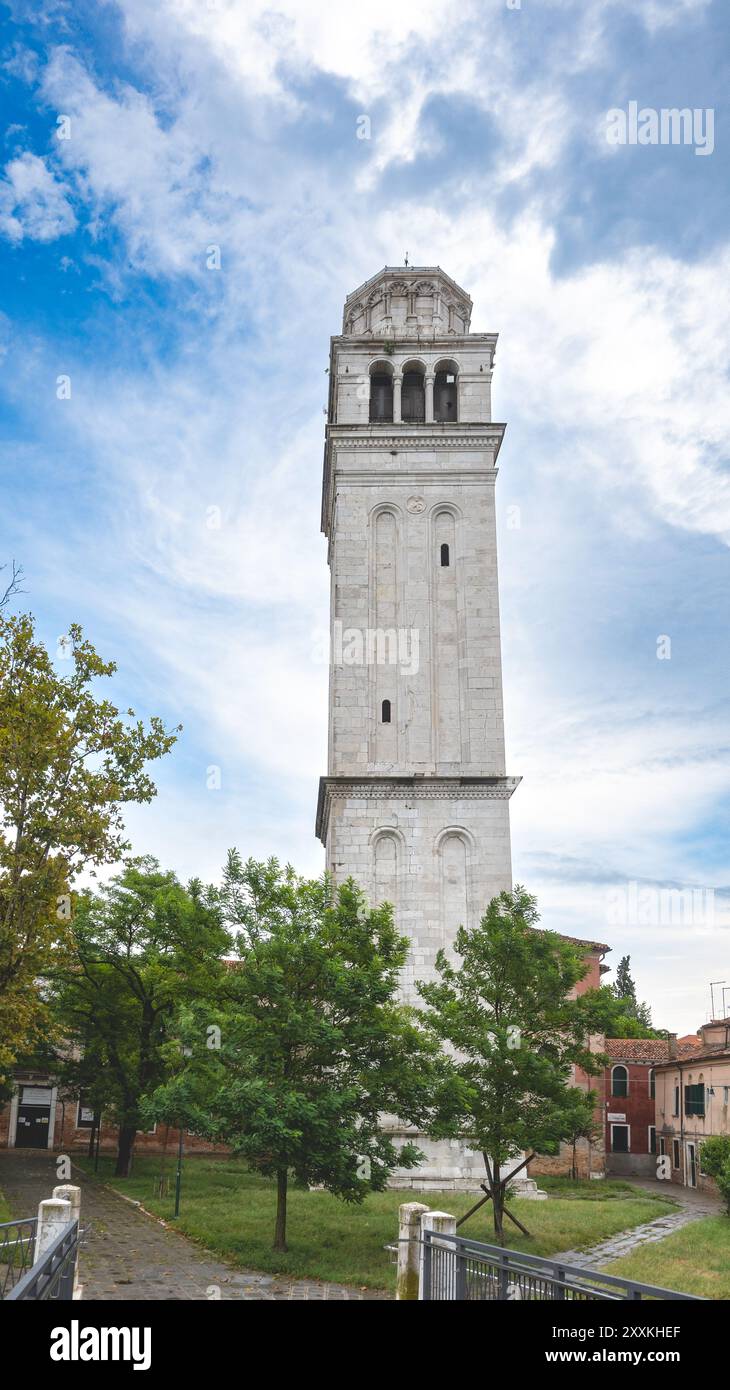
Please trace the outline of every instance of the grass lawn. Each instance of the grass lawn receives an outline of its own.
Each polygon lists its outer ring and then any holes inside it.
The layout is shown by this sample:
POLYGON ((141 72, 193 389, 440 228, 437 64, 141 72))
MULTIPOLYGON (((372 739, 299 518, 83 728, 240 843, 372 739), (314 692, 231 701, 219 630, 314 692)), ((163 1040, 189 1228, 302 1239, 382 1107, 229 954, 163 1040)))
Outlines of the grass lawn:
POLYGON ((0 1223, 10 1221, 12 1218, 10 1209, 1 1190, 0 1192, 0 1223))
POLYGON ((719 1215, 692 1222, 659 1242, 639 1248, 628 1256, 605 1266, 605 1272, 625 1276, 634 1280, 712 1299, 730 1299, 730 1216, 719 1215))
MULTIPOLYGON (((370 1195, 360 1207, 349 1206, 327 1193, 290 1189, 288 1208, 288 1253, 272 1252, 275 1205, 275 1184, 248 1171, 240 1160, 191 1155, 184 1162, 180 1219, 176 1224, 185 1235, 241 1267, 379 1289, 393 1289, 396 1275, 383 1246, 397 1238, 398 1208, 401 1202, 414 1200, 462 1216, 477 1199, 477 1195, 448 1192, 413 1193, 391 1191, 370 1195)), ((585 1248, 612 1234, 663 1214, 674 1206, 619 1183, 584 1182, 541 1203, 517 1198, 512 1205, 516 1215, 533 1233, 528 1240, 507 1220, 509 1247, 545 1255, 569 1248, 585 1248)), ((111 1159, 100 1160, 99 1177, 168 1221, 174 1210, 174 1161, 168 1156, 166 1173, 170 1180, 170 1195, 155 1197, 155 1181, 160 1171, 160 1157, 139 1156, 130 1179, 113 1179, 111 1159)), ((490 1243, 494 1237, 487 1206, 461 1228, 462 1233, 490 1243)), ((74 1160, 89 1172, 89 1160, 74 1160)))

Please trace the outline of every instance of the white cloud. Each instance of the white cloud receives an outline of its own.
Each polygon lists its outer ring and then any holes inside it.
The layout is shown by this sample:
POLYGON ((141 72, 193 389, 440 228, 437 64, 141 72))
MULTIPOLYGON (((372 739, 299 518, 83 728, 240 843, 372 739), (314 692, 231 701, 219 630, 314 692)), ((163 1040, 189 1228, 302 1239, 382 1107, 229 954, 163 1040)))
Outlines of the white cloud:
POLYGON ((0 185, 0 233, 16 244, 26 239, 49 242, 73 231, 76 226, 76 219, 70 199, 70 191, 66 183, 56 178, 43 158, 27 152, 7 162, 0 185))

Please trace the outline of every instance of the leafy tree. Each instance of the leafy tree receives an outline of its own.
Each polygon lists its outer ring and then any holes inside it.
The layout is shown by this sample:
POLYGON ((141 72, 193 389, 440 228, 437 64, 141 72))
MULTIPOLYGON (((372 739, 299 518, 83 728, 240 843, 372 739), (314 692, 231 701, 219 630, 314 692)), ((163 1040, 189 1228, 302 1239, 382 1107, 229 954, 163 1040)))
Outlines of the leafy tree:
POLYGON ((553 1151, 571 1134, 577 1104, 585 1105, 585 1094, 569 1086, 572 1066, 579 1065, 588 1073, 598 1072, 605 1059, 589 1051, 589 1035, 594 1029, 590 1012, 568 996, 587 970, 575 947, 553 933, 535 929, 538 916, 535 899, 519 886, 492 899, 479 925, 472 930, 458 929, 454 950, 461 963, 453 964, 442 950, 436 959, 439 979, 417 986, 426 1007, 421 1019, 431 1035, 452 1048, 459 1089, 448 1092, 430 1132, 435 1138, 461 1138, 483 1153, 492 1200, 495 1235, 502 1244, 505 1209, 506 1179, 501 1176, 504 1166, 523 1150, 553 1151))
POLYGON ((703 1140, 701 1154, 702 1171, 713 1178, 725 1203, 727 1214, 730 1215, 730 1135, 716 1135, 703 1140))
POLYGON ((242 863, 237 851, 229 854, 222 895, 227 922, 236 930, 240 960, 229 973, 226 1006, 217 1014, 194 1008, 182 1019, 182 1040, 191 1056, 186 1068, 155 1096, 155 1115, 172 1123, 184 1116, 189 1127, 228 1144, 259 1172, 276 1178, 278 1195, 273 1249, 286 1250, 287 1193, 291 1176, 300 1184, 317 1184, 348 1201, 360 1202, 369 1190, 383 1190, 394 1166, 413 1167, 421 1156, 411 1143, 398 1150, 381 1126, 383 1111, 418 1125, 428 1110, 431 1084, 441 1065, 438 1046, 423 1040, 410 1011, 396 1000, 399 977, 407 955, 408 941, 397 934, 390 905, 370 909, 351 879, 335 895, 328 880, 307 881, 274 860, 242 863), (206 1032, 220 1025, 220 1049, 211 1051, 206 1032))
POLYGON ((92 694, 92 683, 114 674, 115 663, 103 661, 76 625, 70 629, 66 650, 71 670, 59 676, 44 645, 37 639, 32 615, 8 616, 0 611, 0 991, 0 1079, 6 1078, 17 1052, 31 1050, 44 1026, 43 1002, 35 983, 46 971, 57 947, 67 938, 72 882, 84 867, 117 861, 129 847, 124 838, 121 808, 125 802, 149 802, 156 791, 144 765, 168 752, 177 734, 167 731, 158 717, 146 728, 142 721, 125 723, 115 705, 92 694))
POLYGON ((622 1000, 632 1001, 636 1006, 636 988, 630 970, 630 955, 625 955, 620 960, 617 968, 615 981, 613 987, 616 997, 622 1000))
POLYGON ((607 987, 613 996, 615 1007, 609 1014, 606 1036, 634 1038, 667 1036, 665 1031, 653 1029, 649 1004, 637 1000, 635 984, 630 971, 630 955, 625 955, 620 959, 616 973, 616 979, 613 985, 607 987))
POLYGON ((133 860, 99 892, 81 895, 72 927, 74 954, 68 967, 52 972, 55 1019, 71 1051, 62 1067, 62 1079, 75 1093, 86 1092, 96 1111, 103 1109, 120 1124, 116 1175, 128 1175, 136 1134, 145 1119, 144 1099, 169 1074, 168 1025, 182 1002, 210 998, 221 988, 225 972, 222 958, 232 943, 222 924, 215 889, 204 889, 196 879, 183 888, 173 873, 163 872, 152 857, 133 860))
POLYGON ((586 1140, 589 1146, 601 1138, 601 1127, 596 1118, 596 1092, 579 1090, 572 1087, 568 1093, 568 1103, 563 1139, 571 1145, 571 1177, 575 1182, 578 1178, 577 1145, 582 1140, 586 1140))

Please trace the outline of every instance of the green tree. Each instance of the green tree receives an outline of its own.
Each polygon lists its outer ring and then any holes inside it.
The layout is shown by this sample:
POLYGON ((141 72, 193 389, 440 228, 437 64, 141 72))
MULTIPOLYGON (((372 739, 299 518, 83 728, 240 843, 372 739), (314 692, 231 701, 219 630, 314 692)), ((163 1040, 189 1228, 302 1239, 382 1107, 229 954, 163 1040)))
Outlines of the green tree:
POLYGON ((577 1145, 581 1140, 585 1140, 589 1147, 601 1138, 601 1127, 596 1117, 596 1105, 597 1095, 595 1091, 586 1092, 572 1087, 568 1093, 568 1103, 563 1138, 571 1147, 571 1177, 575 1182, 578 1178, 577 1145))
POLYGON ((430 1133, 436 1138, 460 1138, 483 1154, 491 1193, 495 1236, 503 1244, 506 1179, 502 1169, 520 1153, 532 1150, 551 1152, 569 1136, 578 1099, 569 1083, 574 1064, 591 1073, 598 1072, 606 1059, 589 1051, 589 1038, 594 1026, 589 1012, 568 996, 587 970, 575 947, 553 933, 535 929, 538 916, 535 899, 519 886, 492 899, 479 925, 472 930, 458 929, 454 949, 461 962, 453 964, 442 950, 436 959, 439 979, 417 986, 426 1007, 421 1020, 431 1035, 453 1050, 458 1091, 448 1091, 430 1133))
POLYGON ((91 684, 114 673, 115 663, 103 661, 76 625, 69 630, 65 653, 69 663, 68 674, 58 675, 47 650, 37 637, 31 615, 10 616, 0 611, 0 987, 0 1080, 7 1077, 17 1052, 31 1051, 44 1027, 44 1006, 36 983, 67 936, 73 880, 85 867, 116 861, 129 847, 123 835, 122 804, 150 801, 156 789, 144 766, 169 751, 177 733, 167 731, 160 720, 125 722, 114 705, 95 696, 91 684))
POLYGON ((649 1004, 637 1000, 635 984, 630 969, 630 955, 625 955, 620 959, 616 973, 616 979, 612 985, 606 987, 611 993, 615 1002, 615 1008, 609 1011, 605 1032, 608 1037, 656 1037, 667 1036, 661 1031, 653 1028, 649 1004))
POLYGON ((168 1026, 182 1002, 214 997, 222 988, 225 972, 223 958, 232 941, 222 924, 217 892, 194 879, 184 888, 172 873, 162 871, 154 858, 134 859, 98 893, 87 892, 80 897, 72 926, 74 953, 67 967, 54 971, 51 977, 56 1022, 65 1042, 66 1060, 61 1069, 62 1081, 76 1093, 85 1092, 97 1112, 103 1108, 120 1125, 116 1175, 128 1175, 137 1130, 145 1121, 144 1100, 170 1073, 168 1026))
POLYGON ((701 1166, 703 1172, 714 1179, 725 1204, 728 1215, 730 1215, 730 1135, 715 1135, 704 1140, 701 1149, 701 1166))
POLYGON ((228 924, 236 931, 240 961, 229 971, 226 1006, 216 1015, 195 1007, 183 1018, 183 1041, 190 1057, 187 1067, 155 1096, 155 1116, 172 1123, 183 1116, 190 1128, 228 1144, 261 1173, 276 1178, 278 1195, 273 1248, 286 1250, 287 1192, 292 1175, 298 1184, 318 1184, 347 1201, 360 1202, 369 1190, 383 1190, 394 1166, 413 1167, 422 1155, 409 1143, 398 1151, 381 1125, 383 1111, 418 1125, 427 1113, 433 1080, 441 1065, 438 1047, 423 1040, 411 1012, 396 1000, 400 973, 407 956, 408 941, 397 934, 390 905, 370 909, 351 879, 335 895, 328 880, 307 881, 274 860, 243 863, 234 850, 228 858, 222 895, 228 924), (206 1034, 212 1024, 220 1026, 221 1049, 211 1051, 206 1034))
POLYGON ((630 970, 630 955, 624 955, 620 960, 617 968, 615 981, 613 987, 616 997, 623 1000, 631 1000, 636 1005, 636 988, 630 970))

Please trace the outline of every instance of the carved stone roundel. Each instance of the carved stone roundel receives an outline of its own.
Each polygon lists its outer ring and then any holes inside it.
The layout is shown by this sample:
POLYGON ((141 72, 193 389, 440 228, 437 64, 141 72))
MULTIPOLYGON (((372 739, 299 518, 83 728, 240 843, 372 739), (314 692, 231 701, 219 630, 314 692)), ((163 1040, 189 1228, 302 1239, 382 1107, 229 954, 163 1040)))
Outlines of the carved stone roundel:
POLYGON ((426 508, 426 502, 421 496, 411 496, 407 501, 407 510, 413 514, 420 514, 424 512, 426 508))

